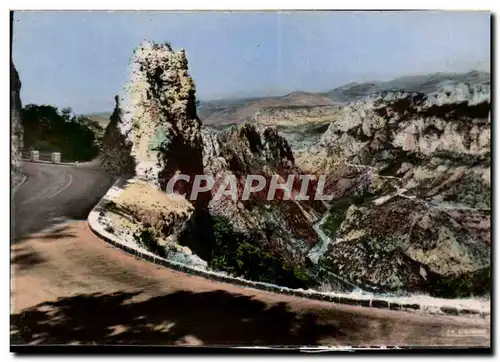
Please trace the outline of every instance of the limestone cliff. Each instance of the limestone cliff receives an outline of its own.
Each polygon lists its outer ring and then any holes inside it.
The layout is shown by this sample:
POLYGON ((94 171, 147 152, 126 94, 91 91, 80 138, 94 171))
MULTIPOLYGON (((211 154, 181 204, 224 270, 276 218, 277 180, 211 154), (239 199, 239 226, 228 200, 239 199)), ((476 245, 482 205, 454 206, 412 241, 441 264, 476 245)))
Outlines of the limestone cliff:
MULTIPOLYGON (((21 112, 22 106, 20 98, 20 94, 21 84, 18 73, 14 65, 12 58, 12 49, 11 49, 10 70, 10 95, 11 141, 11 165, 14 171, 19 167, 21 159, 21 154, 23 146, 23 131, 21 119, 21 112)), ((13 24, 13 12, 11 12, 11 29, 13 24)), ((12 48, 12 30, 11 32, 11 48, 12 48)))
POLYGON ((10 90, 11 94, 10 96, 11 118, 11 164, 13 168, 18 168, 20 164, 22 147, 23 145, 23 132, 21 120, 21 107, 20 93, 21 83, 16 69, 11 60, 10 79, 11 85, 10 90))
POLYGON ((131 154, 131 142, 127 140, 126 136, 122 133, 121 128, 122 110, 120 106, 120 100, 117 95, 115 98, 115 108, 113 113, 110 118, 110 121, 104 133, 102 145, 101 158, 101 164, 107 171, 120 174, 133 175, 135 172, 135 161, 131 154))
MULTIPOLYGON (((329 174, 329 187, 335 195, 330 214, 323 226, 333 240, 320 262, 325 268, 365 287, 380 291, 421 291, 450 296, 464 296, 472 291, 468 287, 478 282, 478 276, 488 275, 490 264, 490 218, 491 200, 490 85, 460 83, 429 94, 402 92, 382 92, 346 106, 337 120, 332 122, 319 143, 297 159, 302 168, 329 174)), ((489 281, 484 279, 482 292, 488 292, 489 281)))
MULTIPOLYGON (((217 175, 221 178, 227 175, 234 175, 237 179, 239 196, 241 196, 247 175, 259 175, 264 177, 269 185, 271 177, 277 174, 284 183, 288 175, 300 176, 300 171, 295 167, 293 154, 286 140, 278 135, 275 127, 258 127, 246 123, 210 137, 204 136, 205 174, 217 175)), ((303 260, 306 252, 317 243, 317 237, 312 227, 312 222, 319 218, 319 212, 323 210, 322 204, 318 202, 280 201, 280 191, 276 193, 278 199, 267 200, 267 186, 260 195, 251 194, 249 200, 242 200, 234 201, 229 198, 215 199, 211 200, 209 205, 210 214, 214 217, 219 216, 229 219, 237 232, 247 233, 254 231, 263 232, 267 227, 273 230, 273 242, 282 245, 291 258, 300 256, 303 260)), ((205 130, 207 134, 211 131, 205 130)))
MULTIPOLYGON (((196 114, 195 99, 195 85, 188 73, 188 65, 184 51, 175 52, 167 43, 162 45, 146 42, 135 50, 131 60, 131 75, 122 95, 116 99, 117 104, 104 138, 102 162, 107 169, 126 174, 132 167, 136 177, 165 192, 167 183, 173 175, 179 173, 191 176, 191 181, 186 184, 178 183, 181 193, 189 194, 195 175, 213 175, 220 181, 223 175, 235 175, 241 187, 247 174, 258 174, 269 178, 277 174, 284 178, 291 173, 297 173, 292 152, 286 140, 279 136, 275 128, 265 127, 259 128, 246 124, 218 134, 203 127, 196 114)), ((184 232, 180 232, 179 242, 210 263, 217 255, 217 243, 230 243, 233 234, 217 240, 217 220, 225 220, 234 233, 239 235, 235 248, 240 244, 264 251, 273 249, 272 260, 288 260, 289 265, 304 265, 307 251, 316 243, 317 239, 311 223, 319 218, 316 205, 306 204, 270 202, 265 199, 254 199, 244 202, 227 199, 217 200, 213 198, 216 188, 209 192, 205 192, 192 201, 194 207, 184 232)), ((175 220, 186 220, 182 215, 175 216, 175 212, 163 212, 162 215, 171 215, 164 222, 166 231, 176 229, 175 220)), ((274 272, 283 273, 280 266, 269 266, 274 272)), ((151 225, 145 218, 141 223, 151 225)))
MULTIPOLYGON (((201 155, 202 149, 200 128, 201 124, 196 114, 195 99, 195 85, 188 73, 188 65, 184 50, 174 52, 169 44, 157 44, 150 42, 144 42, 135 50, 131 60, 131 71, 130 78, 119 100, 113 116, 118 119, 109 125, 107 133, 117 135, 112 129, 117 129, 125 138, 120 147, 130 147, 130 152, 134 160, 136 176, 162 189, 166 186, 165 181, 176 172, 191 174, 202 173, 201 155)), ((109 151, 118 146, 105 141, 108 145, 103 153, 104 162, 109 163, 113 162, 109 151)))
POLYGON ((310 287, 333 282, 380 292, 421 292, 453 297, 488 292, 490 261, 490 101, 489 84, 457 83, 430 93, 396 91, 377 93, 349 104, 340 109, 319 142, 297 155, 275 127, 243 123, 220 132, 202 127, 196 112, 194 83, 189 75, 185 53, 173 51, 169 45, 145 42, 135 50, 131 62, 131 78, 120 98, 106 133, 103 163, 122 172, 128 168, 149 187, 164 191, 172 175, 179 173, 191 175, 191 182, 182 185, 182 193, 190 193, 194 175, 212 175, 218 183, 227 175, 235 177, 240 193, 247 175, 260 175, 269 181, 275 175, 283 182, 290 175, 299 176, 304 173, 327 174, 326 193, 334 196, 332 202, 282 200, 253 195, 247 200, 213 197, 218 187, 204 193, 194 201, 184 199, 186 213, 158 208, 150 219, 161 220, 162 229, 152 234, 164 239, 174 239, 207 262, 210 267, 248 278, 296 287, 310 287), (161 235, 174 231, 176 235, 161 235))

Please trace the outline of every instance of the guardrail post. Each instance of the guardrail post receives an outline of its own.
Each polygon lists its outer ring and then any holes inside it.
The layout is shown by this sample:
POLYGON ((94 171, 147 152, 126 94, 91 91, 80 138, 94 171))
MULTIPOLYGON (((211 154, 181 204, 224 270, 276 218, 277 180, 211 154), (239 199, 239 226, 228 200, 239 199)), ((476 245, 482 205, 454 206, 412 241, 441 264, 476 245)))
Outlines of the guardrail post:
POLYGON ((37 150, 33 151, 31 151, 30 154, 30 159, 33 161, 39 161, 39 151, 37 150))
POLYGON ((54 163, 60 163, 61 155, 59 152, 52 152, 51 157, 51 162, 54 163))

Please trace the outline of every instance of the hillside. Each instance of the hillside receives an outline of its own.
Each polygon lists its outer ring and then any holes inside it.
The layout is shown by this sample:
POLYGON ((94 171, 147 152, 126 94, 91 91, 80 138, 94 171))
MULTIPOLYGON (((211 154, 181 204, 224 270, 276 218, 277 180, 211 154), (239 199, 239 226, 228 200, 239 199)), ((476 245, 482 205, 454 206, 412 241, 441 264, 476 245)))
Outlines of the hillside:
POLYGON ((245 121, 261 121, 268 124, 280 124, 282 118, 278 115, 273 115, 272 112, 277 109, 282 112, 289 111, 290 122, 302 123, 307 122, 304 118, 312 118, 317 122, 317 115, 308 113, 318 111, 326 116, 332 110, 323 107, 331 105, 333 102, 328 98, 317 93, 299 92, 294 92, 283 96, 231 101, 200 102, 199 112, 201 120, 207 125, 215 125, 235 123, 241 123, 245 121), (296 111, 301 112, 301 116, 295 116, 296 111))
POLYGON ((338 108, 354 101, 362 99, 374 93, 384 91, 401 90, 426 94, 437 91, 444 86, 456 85, 460 83, 481 84, 489 83, 490 74, 486 72, 472 71, 467 73, 440 73, 399 77, 390 81, 378 81, 358 83, 350 83, 326 92, 294 92, 283 96, 228 100, 208 101, 200 101, 199 116, 205 124, 210 126, 254 121, 265 124, 284 125, 291 126, 324 121, 327 120, 332 121, 338 113, 338 108))
POLYGON ((353 82, 321 94, 336 103, 346 104, 350 102, 362 99, 374 93, 385 91, 396 91, 400 90, 410 92, 417 92, 427 94, 434 92, 445 86, 453 86, 461 83, 472 84, 485 84, 490 82, 490 73, 476 71, 472 71, 467 73, 438 73, 398 77, 390 81, 380 81, 357 83, 353 82))
POLYGON ((470 83, 448 84, 437 91, 427 94, 412 92, 380 92, 345 106, 337 122, 332 122, 318 143, 296 155, 296 162, 302 170, 328 175, 327 185, 334 197, 320 225, 324 233, 325 245, 318 257, 318 265, 323 269, 348 279, 364 289, 387 292, 403 290, 457 298, 477 294, 487 294, 490 290, 491 201, 490 84, 470 81, 470 83))
MULTIPOLYGON (((404 76, 386 82, 378 81, 357 83, 353 82, 336 88, 326 92, 308 92, 296 91, 283 96, 278 96, 200 101, 197 111, 198 116, 206 126, 217 128, 224 128, 229 125, 242 123, 246 121, 255 121, 266 125, 295 126, 311 123, 331 122, 338 114, 339 109, 350 102, 362 99, 374 93, 383 91, 400 90, 427 94, 433 92, 446 85, 455 85, 461 83, 482 84, 490 82, 490 73, 475 71, 465 73, 438 73, 422 75, 404 76)), ((85 114, 84 116, 99 123, 103 128, 107 127, 112 111, 85 114)))
POLYGON ((82 115, 84 116, 92 121, 96 122, 104 129, 106 128, 110 121, 110 117, 112 113, 113 112, 97 112, 95 113, 90 113, 82 115))

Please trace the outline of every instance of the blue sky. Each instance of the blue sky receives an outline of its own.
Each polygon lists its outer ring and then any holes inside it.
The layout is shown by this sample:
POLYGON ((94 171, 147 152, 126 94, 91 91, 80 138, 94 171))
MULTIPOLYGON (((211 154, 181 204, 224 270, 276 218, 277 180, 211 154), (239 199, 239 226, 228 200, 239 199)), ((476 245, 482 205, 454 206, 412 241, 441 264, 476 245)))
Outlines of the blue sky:
POLYGON ((191 73, 197 85, 197 97, 202 100, 267 95, 278 95, 298 90, 309 91, 325 91, 353 81, 388 80, 397 76, 437 72, 465 72, 473 69, 489 70, 490 50, 490 14, 481 12, 212 12, 105 12, 32 11, 15 13, 13 55, 22 83, 21 97, 23 103, 53 104, 59 107, 70 106, 78 113, 111 111, 114 104, 113 97, 121 91, 128 74, 128 63, 133 50, 142 40, 169 41, 175 49, 185 48, 191 73))

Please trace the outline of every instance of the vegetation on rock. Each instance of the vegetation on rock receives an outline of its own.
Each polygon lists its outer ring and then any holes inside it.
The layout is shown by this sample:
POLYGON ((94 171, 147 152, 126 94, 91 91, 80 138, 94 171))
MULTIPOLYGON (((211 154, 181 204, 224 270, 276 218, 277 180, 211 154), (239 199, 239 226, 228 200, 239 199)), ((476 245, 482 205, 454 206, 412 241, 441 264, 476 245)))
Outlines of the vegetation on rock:
POLYGON ((216 217, 214 220, 215 247, 213 251, 210 267, 252 280, 277 284, 294 288, 306 287, 310 281, 308 275, 303 267, 291 265, 285 261, 280 253, 276 251, 269 245, 265 245, 266 241, 262 239, 262 235, 258 233, 246 234, 235 232, 229 220, 223 217, 216 217))
POLYGON ((164 257, 166 254, 164 246, 159 245, 155 236, 155 230, 149 227, 145 227, 140 230, 134 234, 134 238, 136 242, 147 250, 159 256, 164 257))

